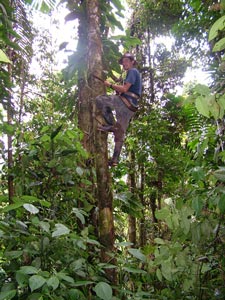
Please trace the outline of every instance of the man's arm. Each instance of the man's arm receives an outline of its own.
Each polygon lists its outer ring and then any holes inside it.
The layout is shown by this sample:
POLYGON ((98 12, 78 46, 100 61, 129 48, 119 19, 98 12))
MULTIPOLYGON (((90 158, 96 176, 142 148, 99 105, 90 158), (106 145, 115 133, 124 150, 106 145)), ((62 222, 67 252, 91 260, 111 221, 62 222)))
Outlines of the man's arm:
POLYGON ((126 93, 128 91, 132 84, 128 82, 127 82, 123 85, 118 85, 109 83, 108 81, 104 81, 104 85, 111 88, 119 93, 126 93))

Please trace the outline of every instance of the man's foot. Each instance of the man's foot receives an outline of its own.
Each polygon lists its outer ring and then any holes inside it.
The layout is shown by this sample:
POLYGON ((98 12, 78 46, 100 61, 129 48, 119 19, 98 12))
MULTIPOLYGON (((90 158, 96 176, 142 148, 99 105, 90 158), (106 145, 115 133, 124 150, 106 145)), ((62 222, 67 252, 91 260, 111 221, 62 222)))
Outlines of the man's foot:
POLYGON ((118 161, 116 160, 111 159, 108 161, 108 165, 111 167, 114 167, 118 165, 118 161))
POLYGON ((113 131, 113 126, 112 125, 108 125, 104 126, 99 125, 98 128, 99 131, 108 132, 113 132, 114 130, 113 131))

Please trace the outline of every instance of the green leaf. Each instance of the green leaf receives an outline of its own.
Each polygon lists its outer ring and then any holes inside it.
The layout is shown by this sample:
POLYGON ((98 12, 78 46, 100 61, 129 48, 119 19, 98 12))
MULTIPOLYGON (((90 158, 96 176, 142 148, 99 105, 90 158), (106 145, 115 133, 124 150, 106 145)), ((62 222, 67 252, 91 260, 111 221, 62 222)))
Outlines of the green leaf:
POLYGON ((16 290, 13 290, 9 291, 2 291, 0 294, 0 300, 9 300, 13 298, 13 296, 14 298, 16 294, 16 290))
POLYGON ((22 272, 24 274, 36 274, 38 273, 38 269, 36 267, 30 266, 23 266, 20 268, 20 272, 22 272))
POLYGON ((53 140, 58 134, 62 128, 63 125, 60 125, 55 131, 51 133, 51 140, 53 140))
POLYGON ((57 224, 55 224, 55 229, 52 234, 52 237, 56 237, 61 236, 67 234, 69 234, 70 230, 64 225, 59 223, 57 224))
POLYGON ((138 259, 144 262, 146 262, 146 256, 142 253, 141 252, 139 249, 130 248, 129 247, 128 252, 138 259))
POLYGON ((200 97, 197 98, 195 102, 196 107, 199 113, 203 115, 204 116, 209 118, 209 108, 207 102, 206 103, 205 97, 200 96, 200 97))
POLYGON ((34 206, 35 205, 29 204, 24 204, 23 207, 32 214, 36 214, 39 213, 39 209, 34 206))
POLYGON ((160 269, 158 268, 156 272, 156 275, 160 282, 161 280, 162 282, 162 274, 160 269))
POLYGON ((73 208, 73 211, 78 219, 79 219, 84 226, 85 222, 85 219, 83 214, 84 212, 83 211, 78 209, 79 208, 73 208))
POLYGON ((41 293, 33 293, 29 295, 27 299, 28 300, 45 300, 43 298, 43 294, 41 293))
POLYGON ((0 203, 3 202, 8 202, 8 196, 4 195, 0 195, 0 203))
POLYGON ((94 245, 101 246, 101 245, 98 241, 93 239, 88 238, 86 239, 87 243, 94 245))
POLYGON ((60 283, 58 278, 55 276, 50 277, 47 281, 47 285, 53 289, 54 290, 56 290, 58 288, 59 284, 60 283))
POLYGON ((104 282, 99 282, 93 289, 96 293, 99 298, 105 300, 111 300, 112 298, 112 289, 110 285, 104 282))
POLYGON ((119 242, 121 243, 116 243, 116 246, 120 247, 121 246, 122 247, 126 247, 131 246, 134 244, 130 242, 119 242))
POLYGON ((155 238, 154 241, 156 244, 162 244, 160 245, 165 244, 165 241, 160 238, 155 238))
POLYGON ((5 256, 8 258, 15 259, 21 257, 23 255, 23 251, 7 251, 6 253, 5 251, 5 256))
POLYGON ((223 214, 225 213, 225 195, 223 194, 220 198, 218 202, 218 207, 222 215, 223 214))
POLYGON ((219 97, 217 101, 220 106, 224 109, 225 109, 225 96, 223 93, 223 95, 219 97))
POLYGON ((3 122, 2 127, 3 132, 6 134, 13 135, 13 134, 15 131, 15 126, 11 124, 7 124, 6 122, 3 122))
POLYGON ((48 201, 44 200, 40 200, 40 204, 45 207, 49 208, 51 205, 52 204, 48 201))
POLYGON ((201 211, 204 205, 203 201, 201 199, 195 198, 192 200, 192 207, 197 214, 199 214, 201 211))
POLYGON ((20 270, 16 272, 16 280, 18 284, 20 287, 20 288, 25 287, 27 287, 28 283, 28 277, 29 279, 28 275, 23 273, 22 273, 20 270))
POLYGON ((0 49, 0 62, 8 63, 12 64, 12 63, 7 56, 3 51, 3 50, 0 49))
POLYGON ((85 173, 84 172, 83 168, 79 167, 76 168, 76 173, 80 176, 81 176, 85 173))
POLYGON ((146 271, 145 271, 141 269, 133 268, 129 267, 125 267, 122 269, 130 273, 142 274, 146 274, 146 271))
POLYGON ((111 0, 111 2, 120 12, 120 10, 124 10, 124 6, 122 4, 120 0, 111 0))
POLYGON ((225 37, 221 39, 217 42, 215 44, 212 50, 214 52, 221 51, 225 49, 225 37))
MULTIPOLYGON (((41 202, 42 200, 34 196, 26 195, 24 195, 19 198, 18 199, 20 202, 21 200, 25 202, 24 203, 28 202, 29 203, 37 202, 41 202)), ((15 203, 16 201, 17 197, 16 199, 15 197, 15 203)))
POLYGON ((163 261, 161 265, 161 271, 163 276, 169 281, 173 280, 172 279, 172 265, 170 259, 169 260, 163 261))
POLYGON ((41 221, 40 220, 39 225, 43 231, 48 232, 49 232, 50 228, 50 224, 47 222, 41 221))
POLYGON ((58 274, 57 272, 57 277, 62 280, 66 281, 72 284, 74 284, 74 279, 71 277, 65 274, 66 273, 59 272, 58 274))
POLYGON ((194 92, 200 95, 204 96, 208 96, 210 93, 210 88, 207 86, 203 84, 197 84, 194 88, 194 92))
POLYGON ((11 204, 7 206, 0 210, 3 212, 8 212, 12 210, 14 210, 18 208, 23 206, 23 203, 14 203, 16 204, 11 204))
POLYGON ((37 289, 39 289, 41 287, 46 283, 46 279, 39 275, 33 275, 33 276, 29 278, 29 285, 32 292, 37 289))
POLYGON ((75 299, 79 300, 77 299, 81 300, 85 300, 87 299, 82 292, 83 291, 81 291, 77 289, 70 289, 68 293, 69 295, 69 299, 67 300, 77 300, 75 299))
POLYGON ((212 26, 209 32, 208 42, 209 40, 209 42, 218 36, 219 31, 222 31, 225 27, 225 16, 223 16, 217 20, 212 26))
POLYGON ((166 208, 162 208, 161 210, 156 211, 156 218, 162 220, 166 219, 166 218, 170 212, 168 209, 169 208, 164 207, 166 208))
POLYGON ((215 100, 215 96, 212 95, 209 100, 210 100, 209 105, 208 105, 210 113, 211 113, 215 120, 217 120, 219 118, 220 114, 220 107, 216 101, 215 100))
POLYGON ((213 173, 216 178, 217 179, 223 182, 225 182, 225 168, 222 167, 217 170, 213 172, 215 173, 213 173))
POLYGON ((74 284, 74 286, 79 287, 77 286, 82 286, 89 285, 95 283, 92 281, 76 281, 74 284))

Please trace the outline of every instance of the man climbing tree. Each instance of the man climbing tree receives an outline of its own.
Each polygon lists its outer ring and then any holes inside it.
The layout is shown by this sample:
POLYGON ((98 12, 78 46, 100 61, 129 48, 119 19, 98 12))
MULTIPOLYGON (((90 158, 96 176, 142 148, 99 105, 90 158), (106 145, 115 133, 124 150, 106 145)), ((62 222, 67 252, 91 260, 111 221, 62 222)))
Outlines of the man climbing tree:
POLYGON ((125 79, 124 84, 120 85, 116 84, 112 84, 108 81, 104 81, 104 85, 116 91, 116 94, 112 95, 104 95, 96 97, 96 107, 102 114, 106 123, 105 125, 99 125, 98 129, 104 132, 113 132, 115 144, 113 156, 109 161, 109 166, 117 166, 119 158, 125 137, 125 133, 128 127, 130 121, 133 116, 138 108, 138 100, 141 96, 142 88, 141 76, 139 72, 135 67, 136 62, 133 55, 129 53, 125 53, 121 58, 119 62, 127 73, 125 79), (116 120, 114 119, 113 110, 115 110, 116 116, 116 120))

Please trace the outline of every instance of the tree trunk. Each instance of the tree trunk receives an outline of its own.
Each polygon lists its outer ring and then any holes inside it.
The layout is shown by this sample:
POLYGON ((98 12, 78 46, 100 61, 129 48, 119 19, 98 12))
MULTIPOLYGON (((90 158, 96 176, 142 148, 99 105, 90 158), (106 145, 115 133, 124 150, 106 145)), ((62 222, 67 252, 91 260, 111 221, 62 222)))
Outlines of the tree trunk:
MULTIPOLYGON (((12 140, 12 134, 8 133, 7 136, 7 144, 8 168, 8 197, 9 203, 12 203, 12 200, 14 195, 14 191, 13 174, 12 176, 13 170, 12 172, 13 164, 13 159, 12 140)), ((9 92, 7 107, 7 122, 9 126, 12 126, 13 115, 12 98, 11 92, 9 92)), ((8 64, 8 72, 10 80, 12 80, 12 65, 10 64, 8 64)), ((10 49, 8 52, 8 56, 11 61, 12 58, 12 52, 10 49)))
POLYGON ((149 65, 149 78, 150 96, 150 100, 151 104, 153 104, 155 99, 154 82, 154 68, 152 59, 151 50, 150 44, 151 46, 150 30, 148 26, 147 33, 147 49, 149 65))
MULTIPOLYGON (((135 174, 134 170, 135 162, 135 155, 134 151, 131 150, 130 155, 130 163, 131 165, 129 170, 130 170, 129 174, 128 175, 128 184, 130 188, 130 192, 132 193, 133 197, 135 196, 136 188, 135 174)), ((131 246, 134 247, 136 246, 136 219, 134 216, 130 215, 128 217, 128 231, 129 243, 130 241, 133 245, 131 246)))
MULTIPOLYGON (((107 135, 97 130, 97 125, 95 119, 95 100, 96 96, 104 93, 105 89, 101 82, 95 79, 90 75, 94 74, 102 78, 102 69, 103 71, 102 60, 103 50, 100 31, 100 17, 99 0, 86 0, 87 23, 87 51, 86 55, 87 73, 80 81, 79 104, 79 126, 84 133, 83 144, 84 148, 90 153, 91 164, 95 163, 97 179, 97 191, 93 190, 93 197, 97 196, 99 212, 98 225, 98 231, 99 239, 103 247, 101 253, 101 261, 113 263, 112 255, 114 248, 114 228, 112 202, 113 198, 110 184, 111 180, 108 169, 107 135)), ((112 283, 116 284, 116 274, 114 269, 109 269, 105 272, 107 277, 112 283)))
MULTIPOLYGON (((145 212, 143 208, 142 213, 142 218, 140 220, 139 233, 140 231, 140 238, 139 242, 141 248, 142 247, 146 244, 146 237, 145 220, 145 212)), ((145 180, 145 170, 143 164, 141 167, 141 179, 140 192, 140 196, 141 202, 144 208, 145 206, 144 192, 145 180)))

